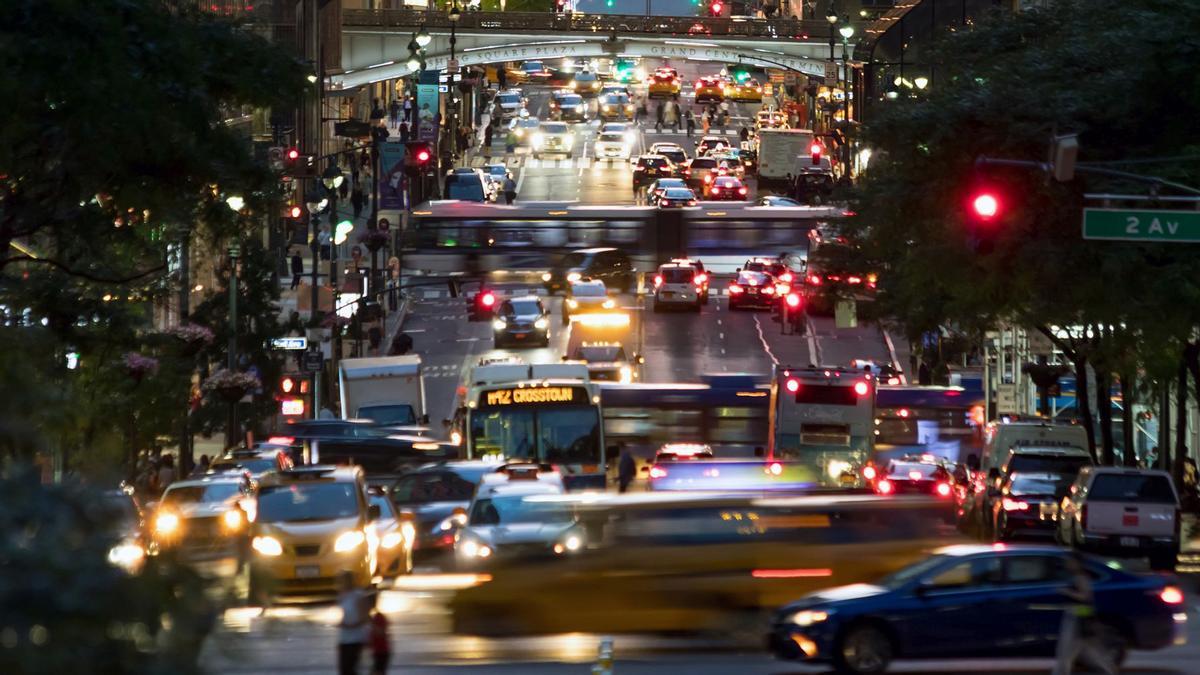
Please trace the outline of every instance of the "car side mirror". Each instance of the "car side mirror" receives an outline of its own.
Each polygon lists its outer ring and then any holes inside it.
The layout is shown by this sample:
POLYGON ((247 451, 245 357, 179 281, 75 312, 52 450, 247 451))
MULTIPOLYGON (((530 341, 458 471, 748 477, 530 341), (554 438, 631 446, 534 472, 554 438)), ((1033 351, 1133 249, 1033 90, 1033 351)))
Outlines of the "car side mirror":
POLYGON ((377 520, 381 517, 382 513, 380 506, 375 504, 369 506, 368 511, 368 516, 371 521, 377 520))

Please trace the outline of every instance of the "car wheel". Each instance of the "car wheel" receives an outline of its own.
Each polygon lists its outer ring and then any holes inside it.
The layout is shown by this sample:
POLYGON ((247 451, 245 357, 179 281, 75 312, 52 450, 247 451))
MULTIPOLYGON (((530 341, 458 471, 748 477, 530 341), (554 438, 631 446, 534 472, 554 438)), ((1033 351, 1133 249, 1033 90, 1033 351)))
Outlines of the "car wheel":
POLYGON ((870 625, 860 625, 851 628, 841 639, 834 654, 834 665, 838 672, 860 675, 871 675, 885 672, 892 658, 892 646, 889 638, 877 627, 870 625))

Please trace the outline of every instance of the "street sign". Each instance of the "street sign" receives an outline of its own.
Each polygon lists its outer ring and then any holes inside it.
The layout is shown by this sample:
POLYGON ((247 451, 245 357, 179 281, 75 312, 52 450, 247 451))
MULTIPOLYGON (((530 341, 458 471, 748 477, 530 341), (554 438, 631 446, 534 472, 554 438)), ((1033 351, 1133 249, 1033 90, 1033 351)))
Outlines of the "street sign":
POLYGON ((1017 384, 997 384, 997 414, 1019 414, 1017 399, 1017 384))
POLYGON ((322 370, 324 357, 321 351, 308 351, 304 353, 303 366, 303 370, 307 372, 314 372, 322 370))
POLYGON ((1083 216, 1083 238, 1094 240, 1115 240, 1149 242, 1168 242, 1191 243, 1200 242, 1200 211, 1109 209, 1085 208, 1083 216))
POLYGON ((306 337, 283 337, 281 338, 273 338, 270 342, 271 348, 275 350, 300 351, 308 350, 308 341, 306 337))
POLYGON ((825 62, 824 75, 825 85, 831 87, 836 85, 838 81, 838 67, 835 61, 830 60, 825 62))

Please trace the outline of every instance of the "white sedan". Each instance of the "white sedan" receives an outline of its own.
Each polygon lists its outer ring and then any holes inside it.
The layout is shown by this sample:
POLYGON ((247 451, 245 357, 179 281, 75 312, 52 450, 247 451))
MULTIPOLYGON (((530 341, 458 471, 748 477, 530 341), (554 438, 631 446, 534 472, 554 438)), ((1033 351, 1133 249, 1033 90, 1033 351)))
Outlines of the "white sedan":
POLYGON ((598 135, 594 145, 594 154, 597 159, 629 159, 632 148, 632 144, 623 132, 603 132, 598 135))

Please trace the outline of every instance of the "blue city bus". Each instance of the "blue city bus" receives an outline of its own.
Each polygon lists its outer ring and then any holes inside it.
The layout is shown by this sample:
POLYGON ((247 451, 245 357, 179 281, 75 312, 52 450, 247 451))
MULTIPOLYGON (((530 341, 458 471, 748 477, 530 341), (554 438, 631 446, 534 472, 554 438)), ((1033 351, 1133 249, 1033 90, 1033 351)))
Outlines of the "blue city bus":
POLYGON ((661 446, 667 443, 696 443, 709 445, 717 458, 754 457, 756 448, 763 451, 767 443, 769 390, 760 376, 744 374, 703 375, 700 383, 599 383, 604 421, 604 433, 608 443, 621 446, 641 460, 650 461, 661 446))
POLYGON ((806 470, 814 482, 829 486, 844 486, 848 477, 871 457, 874 443, 875 395, 876 382, 871 374, 834 367, 789 368, 777 366, 770 387, 769 447, 767 455, 769 459, 790 461, 806 470))
POLYGON ((982 446, 984 422, 984 398, 982 387, 902 386, 880 386, 876 393, 875 442, 876 461, 912 453, 931 454, 957 463, 965 460, 972 452, 978 456, 982 446))

